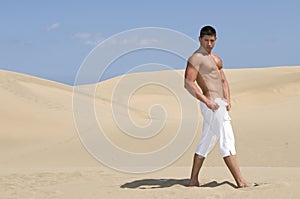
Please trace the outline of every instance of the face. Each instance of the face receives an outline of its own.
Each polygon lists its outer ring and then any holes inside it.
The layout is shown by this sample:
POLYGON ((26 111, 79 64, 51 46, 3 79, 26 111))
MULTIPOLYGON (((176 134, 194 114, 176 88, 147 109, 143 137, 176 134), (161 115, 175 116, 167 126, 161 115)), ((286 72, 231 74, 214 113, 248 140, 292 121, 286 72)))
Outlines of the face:
POLYGON ((199 37, 199 40, 202 47, 209 53, 211 52, 214 46, 216 41, 216 37, 215 36, 205 35, 203 37, 199 37))

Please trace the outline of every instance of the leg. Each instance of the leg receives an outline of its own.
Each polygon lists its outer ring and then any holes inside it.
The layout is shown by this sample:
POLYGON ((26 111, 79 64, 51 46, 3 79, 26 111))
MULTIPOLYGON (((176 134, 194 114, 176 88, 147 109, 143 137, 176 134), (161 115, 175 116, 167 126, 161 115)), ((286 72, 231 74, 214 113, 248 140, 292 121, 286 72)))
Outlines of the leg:
POLYGON ((237 159, 235 147, 235 141, 233 132, 230 120, 230 117, 227 111, 225 111, 225 116, 224 118, 225 120, 223 124, 223 128, 221 128, 220 143, 220 147, 222 155, 226 164, 234 178, 237 184, 238 188, 247 187, 252 185, 246 181, 243 177, 240 170, 237 159))
POLYGON ((195 153, 194 157, 192 170, 191 173, 191 177, 189 182, 189 186, 200 186, 198 179, 200 169, 203 163, 205 158, 195 153))
POLYGON ((198 178, 200 170, 207 154, 209 154, 213 147, 214 147, 218 137, 213 133, 211 128, 212 124, 211 123, 213 120, 213 112, 202 102, 200 102, 201 111, 204 119, 203 118, 202 136, 200 142, 197 147, 196 152, 194 155, 193 165, 191 173, 191 177, 189 182, 189 186, 200 186, 198 178), (197 154, 202 154, 200 155, 197 154))
POLYGON ((224 157, 224 160, 226 164, 234 178, 237 184, 238 188, 248 187, 252 185, 246 181, 242 176, 240 169, 238 165, 238 163, 236 155, 230 155, 226 157, 224 157))

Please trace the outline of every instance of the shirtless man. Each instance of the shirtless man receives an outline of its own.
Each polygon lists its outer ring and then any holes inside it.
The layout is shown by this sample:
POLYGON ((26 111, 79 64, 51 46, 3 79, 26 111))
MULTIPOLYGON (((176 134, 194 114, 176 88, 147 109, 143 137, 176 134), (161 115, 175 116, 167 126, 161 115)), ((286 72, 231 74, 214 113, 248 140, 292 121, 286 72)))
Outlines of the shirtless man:
POLYGON ((239 188, 251 186, 254 184, 249 183, 243 178, 238 165, 234 143, 234 137, 228 112, 231 108, 229 87, 223 70, 222 69, 222 61, 218 55, 212 53, 216 40, 216 32, 214 28, 210 26, 206 26, 201 29, 199 38, 200 46, 198 50, 189 58, 185 72, 185 87, 189 92, 191 94, 200 101, 200 105, 203 118, 203 122, 202 137, 194 155, 193 165, 189 185, 192 186, 199 186, 198 175, 205 158, 213 148, 217 140, 219 139, 222 156, 226 164, 234 178, 239 188))

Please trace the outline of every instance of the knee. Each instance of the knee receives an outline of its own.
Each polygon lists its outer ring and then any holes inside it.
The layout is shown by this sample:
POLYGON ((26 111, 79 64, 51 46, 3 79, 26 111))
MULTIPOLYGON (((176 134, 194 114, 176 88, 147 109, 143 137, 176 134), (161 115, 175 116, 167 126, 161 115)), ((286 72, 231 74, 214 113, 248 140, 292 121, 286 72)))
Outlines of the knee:
POLYGON ((197 158, 201 159, 205 159, 205 157, 200 155, 196 153, 195 153, 194 157, 197 158))

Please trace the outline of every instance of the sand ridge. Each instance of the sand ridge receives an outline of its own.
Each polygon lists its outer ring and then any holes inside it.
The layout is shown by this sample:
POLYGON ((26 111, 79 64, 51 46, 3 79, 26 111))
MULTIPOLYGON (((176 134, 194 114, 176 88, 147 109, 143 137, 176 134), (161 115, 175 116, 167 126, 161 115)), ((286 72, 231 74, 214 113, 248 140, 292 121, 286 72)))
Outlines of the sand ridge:
MULTIPOLYGON (((299 151, 300 125, 299 119, 300 105, 300 67, 283 66, 279 67, 244 69, 224 69, 231 88, 232 109, 230 113, 237 143, 238 158, 244 174, 249 180, 261 183, 258 188, 243 190, 237 190, 233 187, 234 182, 222 160, 217 145, 207 159, 201 172, 200 179, 206 186, 199 188, 190 188, 185 186, 190 173, 193 153, 201 136, 199 132, 186 152, 174 163, 159 171, 143 174, 128 174, 111 169, 96 161, 85 149, 80 140, 75 127, 72 110, 72 97, 73 87, 31 76, 7 71, 0 70, 0 86, 1 98, 0 117, 1 121, 0 142, 0 198, 117 198, 121 195, 125 198, 256 198, 298 198, 300 194, 298 187, 300 183, 299 169, 300 165, 299 151)), ((156 86, 146 86, 136 91, 128 103, 123 103, 122 99, 116 99, 113 103, 129 111, 136 124, 145 125, 155 117, 148 112, 153 102, 162 104, 170 114, 162 134, 147 140, 132 140, 121 131, 113 122, 111 111, 111 95, 121 76, 91 86, 96 88, 95 99, 96 115, 106 128, 111 129, 106 135, 119 146, 128 150, 148 152, 163 146, 173 137, 180 120, 176 99, 170 91, 156 86)), ((126 75, 130 79, 141 78, 148 73, 126 75)), ((170 72, 165 71, 150 73, 168 78, 170 72)), ((182 77, 184 71, 177 71, 182 77)), ((174 82, 182 87, 182 82, 174 82)), ((180 95, 188 94, 183 90, 180 95)))

